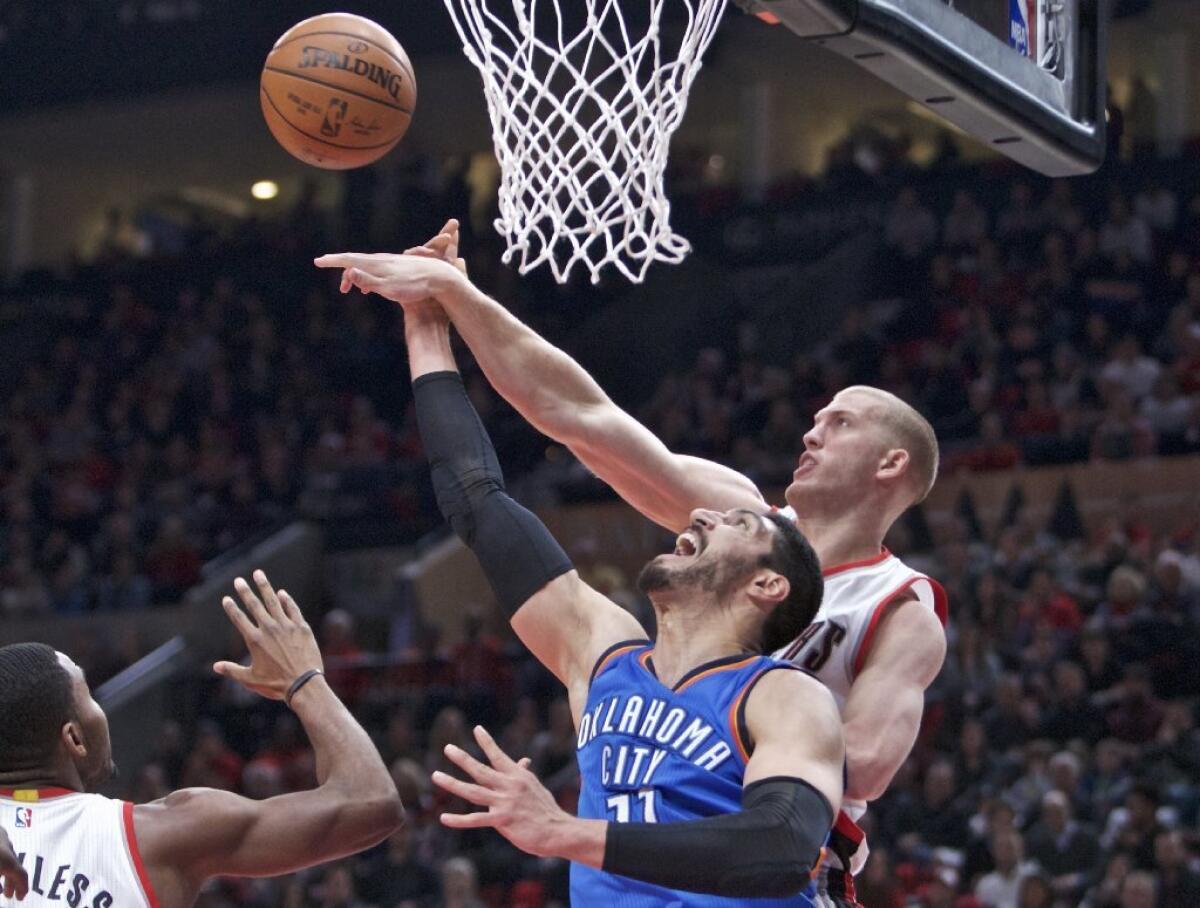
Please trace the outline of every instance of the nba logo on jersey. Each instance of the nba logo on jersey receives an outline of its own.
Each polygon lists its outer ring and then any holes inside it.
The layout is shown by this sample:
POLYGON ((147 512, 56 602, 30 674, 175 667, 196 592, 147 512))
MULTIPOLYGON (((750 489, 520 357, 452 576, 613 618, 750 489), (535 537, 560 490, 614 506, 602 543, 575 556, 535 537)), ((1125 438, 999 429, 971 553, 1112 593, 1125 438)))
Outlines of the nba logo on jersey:
POLYGON ((1036 53, 1037 41, 1036 37, 1037 11, 1037 0, 1009 0, 1010 14, 1010 25, 1009 44, 1019 53, 1027 57, 1034 57, 1036 53))
POLYGON ((15 810, 15 828, 32 828, 32 808, 28 807, 17 807, 15 810))

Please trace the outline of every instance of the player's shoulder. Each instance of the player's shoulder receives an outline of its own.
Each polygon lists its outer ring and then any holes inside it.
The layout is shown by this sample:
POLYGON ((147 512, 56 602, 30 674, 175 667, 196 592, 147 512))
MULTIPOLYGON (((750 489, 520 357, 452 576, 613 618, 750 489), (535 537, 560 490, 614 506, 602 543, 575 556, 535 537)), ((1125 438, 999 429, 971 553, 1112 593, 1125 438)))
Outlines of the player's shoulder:
POLYGON ((229 819, 231 815, 253 807, 254 802, 234 793, 222 789, 195 787, 175 790, 162 798, 135 806, 135 816, 138 823, 177 823, 194 818, 198 820, 207 818, 217 822, 229 819))
POLYGON ((771 660, 766 669, 750 693, 748 709, 760 709, 768 710, 785 707, 790 711, 800 705, 804 711, 818 712, 827 709, 837 713, 836 700, 827 686, 813 674, 783 660, 771 660))
POLYGON ((774 729, 783 735, 794 729, 802 730, 805 734, 837 736, 841 734, 841 715, 835 698, 827 686, 809 672, 784 664, 780 664, 763 674, 750 693, 746 707, 746 719, 752 733, 761 734, 764 729, 774 729))

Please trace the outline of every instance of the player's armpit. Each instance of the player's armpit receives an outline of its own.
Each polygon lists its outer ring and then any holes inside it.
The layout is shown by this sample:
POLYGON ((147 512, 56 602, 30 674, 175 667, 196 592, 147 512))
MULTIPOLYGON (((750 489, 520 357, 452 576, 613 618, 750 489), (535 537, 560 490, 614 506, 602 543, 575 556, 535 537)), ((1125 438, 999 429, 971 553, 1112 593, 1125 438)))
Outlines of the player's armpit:
POLYGON ((945 632, 935 613, 914 598, 892 607, 882 618, 862 668, 855 678, 846 702, 843 716, 849 778, 846 796, 867 801, 874 800, 882 794, 910 752, 918 734, 924 705, 924 692, 940 671, 946 652, 945 632))
POLYGON ((768 672, 759 679, 748 695, 744 711, 746 732, 751 740, 742 742, 752 748, 744 776, 744 788, 760 780, 781 776, 802 779, 823 795, 836 813, 840 808, 843 795, 843 769, 845 753, 841 719, 835 700, 827 688, 812 676, 797 670, 780 668, 768 672))
POLYGON ((615 644, 629 640, 646 640, 648 634, 629 612, 588 585, 573 570, 552 580, 526 601, 512 617, 511 625, 526 647, 568 688, 574 705, 578 694, 584 699, 592 670, 603 653, 615 644))
POLYGON ((163 896, 199 885, 205 879, 217 875, 261 877, 286 873, 362 851, 375 844, 399 824, 403 812, 396 797, 381 796, 374 799, 326 785, 318 789, 254 801, 226 791, 210 789, 185 789, 134 810, 134 824, 141 853, 163 904, 181 903, 163 896))

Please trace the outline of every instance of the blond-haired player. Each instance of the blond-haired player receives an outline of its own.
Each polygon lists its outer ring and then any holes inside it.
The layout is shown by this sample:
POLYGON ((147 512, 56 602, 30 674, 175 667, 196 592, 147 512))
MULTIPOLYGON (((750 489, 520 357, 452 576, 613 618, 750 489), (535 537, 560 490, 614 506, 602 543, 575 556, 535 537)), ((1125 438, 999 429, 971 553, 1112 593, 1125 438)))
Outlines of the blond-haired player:
MULTIPOLYGON (((842 711, 848 769, 846 796, 823 881, 826 898, 834 904, 854 904, 853 880, 844 870, 858 870, 866 856, 861 834, 854 822, 886 788, 916 742, 926 689, 938 673, 945 655, 946 596, 936 581, 911 569, 882 546, 885 535, 900 515, 927 495, 937 475, 938 445, 932 428, 917 411, 890 393, 863 385, 843 389, 815 417, 785 496, 789 513, 815 549, 825 574, 825 599, 812 625, 781 654, 817 675, 831 689, 842 711)), ((693 509, 770 508, 753 481, 721 464, 671 452, 654 434, 615 404, 575 360, 546 341, 471 283, 457 254, 457 221, 450 220, 437 238, 404 254, 341 254, 317 258, 318 266, 344 269, 340 286, 395 299, 418 289, 442 305, 494 388, 537 429, 570 448, 581 461, 645 516, 675 533, 688 526, 693 509)))

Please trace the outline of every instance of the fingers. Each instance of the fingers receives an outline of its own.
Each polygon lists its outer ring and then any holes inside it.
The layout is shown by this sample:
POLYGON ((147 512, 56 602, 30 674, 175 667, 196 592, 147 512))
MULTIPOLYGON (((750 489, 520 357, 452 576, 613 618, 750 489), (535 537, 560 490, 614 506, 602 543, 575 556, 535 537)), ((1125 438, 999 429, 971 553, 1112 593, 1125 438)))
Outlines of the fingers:
POLYGON ((359 268, 355 267, 347 269, 343 274, 341 284, 343 293, 347 292, 350 286, 356 287, 364 293, 378 292, 383 280, 359 268))
POLYGON ((519 760, 517 764, 519 768, 524 769, 531 769, 532 763, 532 759, 529 757, 524 757, 519 760))
POLYGON ((281 589, 278 594, 285 614, 292 621, 298 624, 304 621, 302 612, 296 602, 287 591, 281 589))
POLYGON ((486 730, 481 726, 475 726, 474 732, 475 739, 492 765, 498 770, 504 771, 518 768, 517 764, 503 751, 486 730))
POLYGON ((260 628, 271 619, 262 603, 246 581, 239 576, 234 582, 234 586, 254 623, 260 628))
POLYGON ((469 814, 454 814, 444 813, 439 816, 443 825, 449 828, 460 829, 494 828, 496 824, 495 816, 488 813, 481 812, 469 814))
POLYGON ((273 619, 280 621, 284 620, 285 616, 278 597, 264 572, 260 569, 253 572, 252 576, 258 588, 264 606, 273 619))
POLYGON ((343 268, 367 266, 381 260, 396 257, 391 253, 374 253, 370 254, 358 253, 339 253, 335 254, 325 254, 314 259, 314 263, 317 267, 326 268, 343 268))
POLYGON ((225 596, 222 600, 222 606, 231 622, 248 645, 256 631, 256 629, 244 612, 231 597, 225 596))
POLYGON ((252 676, 252 671, 250 667, 244 666, 228 661, 219 661, 212 666, 215 673, 221 676, 243 684, 247 684, 252 676))
POLYGON ((469 802, 478 806, 490 806, 498 802, 496 793, 487 788, 469 783, 442 772, 438 771, 432 774, 432 781, 440 788, 469 802))
POLYGON ((468 753, 454 745, 446 745, 444 752, 448 759, 465 772, 476 782, 489 786, 494 786, 501 778, 500 774, 490 767, 478 761, 468 753))

